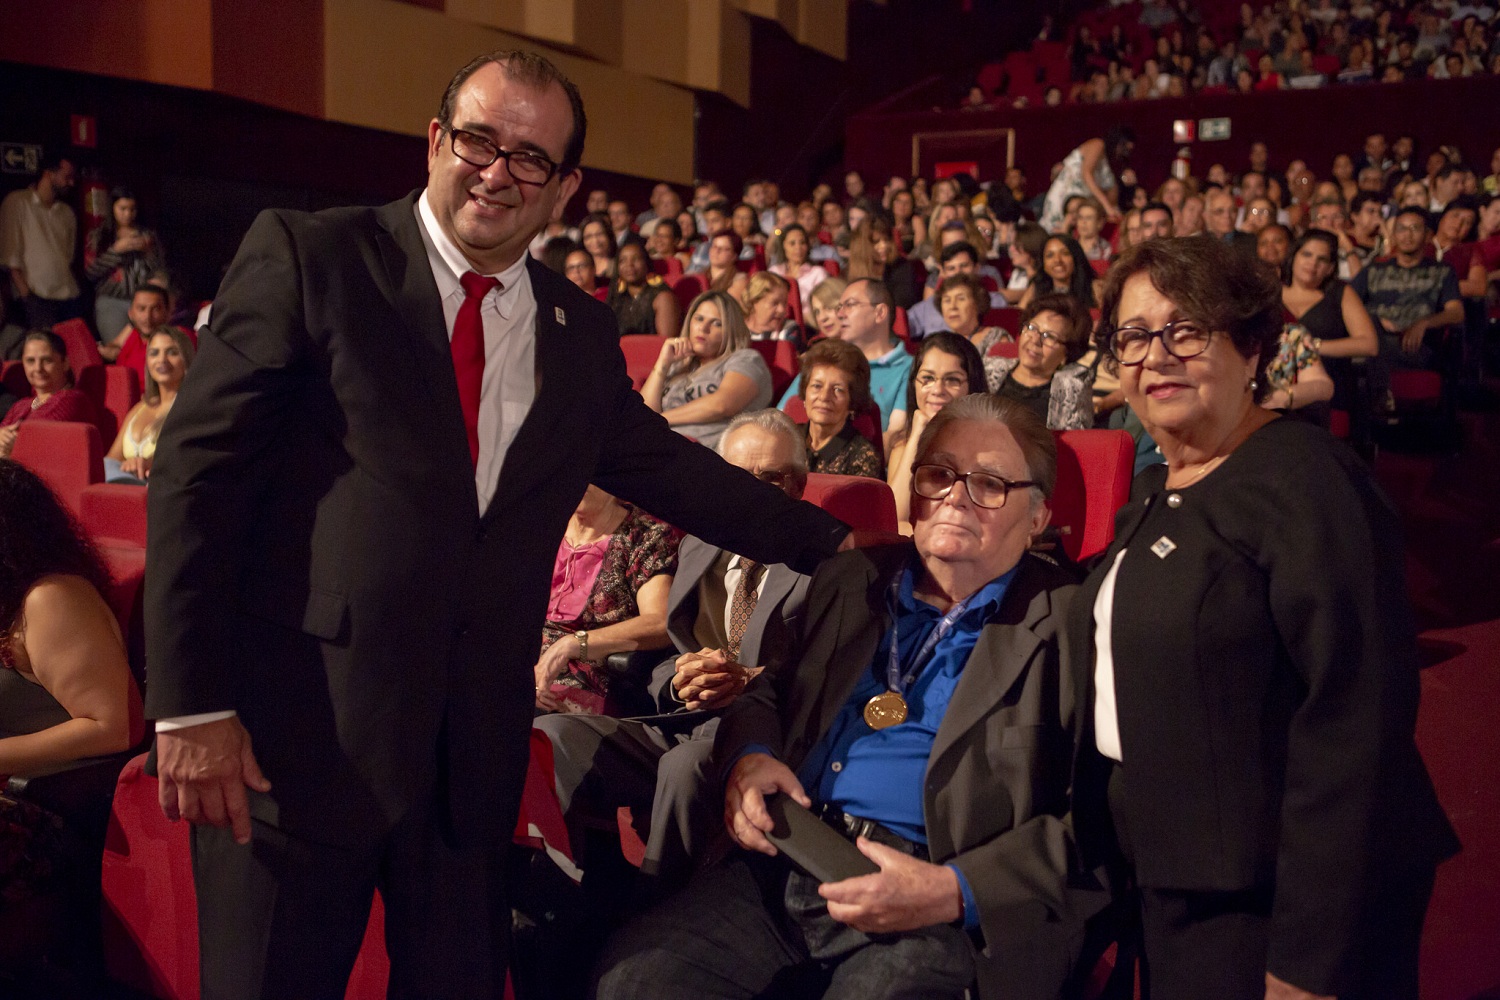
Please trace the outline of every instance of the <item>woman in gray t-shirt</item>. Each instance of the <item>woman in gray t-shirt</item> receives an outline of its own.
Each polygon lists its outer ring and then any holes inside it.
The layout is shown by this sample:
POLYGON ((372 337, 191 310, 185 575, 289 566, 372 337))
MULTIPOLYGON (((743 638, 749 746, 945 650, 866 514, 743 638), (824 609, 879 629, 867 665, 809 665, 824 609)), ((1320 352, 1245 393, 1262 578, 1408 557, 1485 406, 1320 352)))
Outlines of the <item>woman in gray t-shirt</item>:
POLYGON ((741 412, 766 408, 772 401, 772 383, 769 369, 759 352, 750 347, 750 335, 739 305, 725 292, 709 291, 698 296, 689 307, 680 336, 666 341, 657 362, 641 391, 648 407, 662 414, 675 430, 713 448, 730 420, 741 412))

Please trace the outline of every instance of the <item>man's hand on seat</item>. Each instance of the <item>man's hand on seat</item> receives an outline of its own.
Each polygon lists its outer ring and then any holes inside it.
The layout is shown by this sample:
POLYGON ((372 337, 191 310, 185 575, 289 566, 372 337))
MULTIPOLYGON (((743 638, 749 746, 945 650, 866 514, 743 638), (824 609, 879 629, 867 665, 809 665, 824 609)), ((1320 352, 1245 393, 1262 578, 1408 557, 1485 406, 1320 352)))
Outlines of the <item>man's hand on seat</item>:
POLYGON ((268 793, 272 786, 262 773, 251 749, 251 739, 238 717, 232 717, 157 734, 157 760, 159 779, 159 800, 165 816, 173 822, 180 818, 196 824, 205 823, 221 827, 231 826, 237 843, 248 844, 252 836, 246 786, 268 793))
POLYGON ((828 901, 828 913, 834 919, 866 933, 893 933, 957 921, 963 914, 962 892, 954 869, 919 860, 885 845, 860 837, 857 842, 858 849, 881 868, 879 872, 832 883, 822 883, 818 893, 828 901))
POLYGON ((764 835, 774 827, 765 805, 765 797, 776 792, 786 793, 806 808, 813 805, 796 776, 784 763, 766 753, 749 753, 740 758, 731 771, 726 785, 725 824, 734 839, 741 847, 774 856, 779 852, 764 835))

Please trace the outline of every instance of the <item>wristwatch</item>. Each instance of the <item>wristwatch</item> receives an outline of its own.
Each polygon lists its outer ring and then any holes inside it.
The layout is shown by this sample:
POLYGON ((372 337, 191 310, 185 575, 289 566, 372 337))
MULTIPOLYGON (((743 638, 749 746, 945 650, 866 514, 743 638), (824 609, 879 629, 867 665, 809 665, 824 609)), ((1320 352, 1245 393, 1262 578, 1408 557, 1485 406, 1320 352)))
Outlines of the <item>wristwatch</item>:
POLYGON ((580 659, 584 661, 589 661, 590 659, 588 652, 588 630, 580 629, 573 634, 579 644, 580 650, 580 659))

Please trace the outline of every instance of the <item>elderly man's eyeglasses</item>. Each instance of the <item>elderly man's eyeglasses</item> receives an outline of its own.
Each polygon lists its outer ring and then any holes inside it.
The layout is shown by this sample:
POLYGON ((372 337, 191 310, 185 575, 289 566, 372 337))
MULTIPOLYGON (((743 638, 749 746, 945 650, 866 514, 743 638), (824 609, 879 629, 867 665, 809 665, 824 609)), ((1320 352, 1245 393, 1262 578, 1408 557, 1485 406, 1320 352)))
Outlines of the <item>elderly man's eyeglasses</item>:
POLYGON ((944 465, 917 465, 913 471, 912 488, 918 496, 931 500, 941 500, 947 498, 956 483, 963 482, 970 500, 976 505, 988 509, 999 509, 1005 505, 1008 494, 1011 490, 1037 486, 1034 481, 1011 481, 994 474, 978 471, 961 474, 944 465))
POLYGON ((1211 338, 1211 333, 1192 321, 1183 320, 1170 323, 1158 330, 1150 330, 1137 326, 1128 326, 1117 328, 1110 342, 1110 351, 1118 363, 1128 366, 1140 365, 1145 361, 1152 339, 1159 337, 1168 353, 1181 360, 1186 360, 1201 354, 1206 350, 1211 338))
POLYGON ((1029 322, 1022 327, 1022 334, 1029 333, 1039 338, 1045 347, 1051 347, 1062 343, 1061 337, 1039 327, 1033 322, 1029 322))
POLYGON ((540 186, 547 183, 560 169, 559 165, 544 155, 530 150, 503 150, 485 136, 473 132, 457 129, 450 129, 450 143, 455 156, 467 163, 481 169, 487 168, 500 159, 505 159, 509 173, 516 182, 540 186))
POLYGON ((835 313, 840 313, 853 310, 861 306, 870 304, 862 300, 852 299, 840 300, 834 308, 835 313))

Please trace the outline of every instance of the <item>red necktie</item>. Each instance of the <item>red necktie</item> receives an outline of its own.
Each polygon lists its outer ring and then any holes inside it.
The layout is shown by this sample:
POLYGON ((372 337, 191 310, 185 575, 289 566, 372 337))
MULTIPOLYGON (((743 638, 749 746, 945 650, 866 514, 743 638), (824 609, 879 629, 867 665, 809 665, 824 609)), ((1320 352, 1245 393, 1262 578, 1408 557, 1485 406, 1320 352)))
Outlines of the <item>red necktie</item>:
POLYGON ((485 349, 481 311, 482 301, 490 290, 500 286, 499 280, 470 271, 461 276, 460 281, 466 295, 457 315, 450 344, 459 395, 472 460, 477 469, 479 452, 478 417, 485 358, 485 349))

